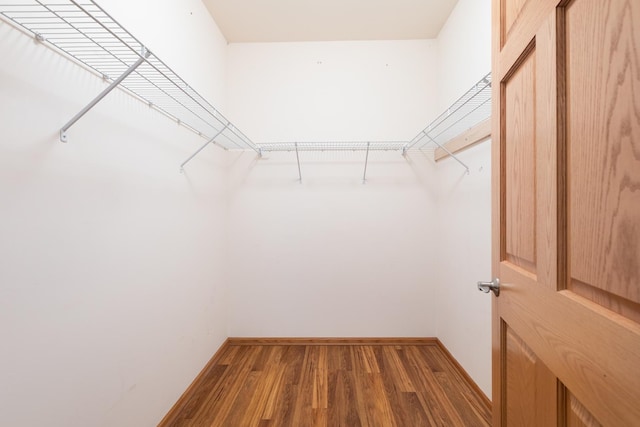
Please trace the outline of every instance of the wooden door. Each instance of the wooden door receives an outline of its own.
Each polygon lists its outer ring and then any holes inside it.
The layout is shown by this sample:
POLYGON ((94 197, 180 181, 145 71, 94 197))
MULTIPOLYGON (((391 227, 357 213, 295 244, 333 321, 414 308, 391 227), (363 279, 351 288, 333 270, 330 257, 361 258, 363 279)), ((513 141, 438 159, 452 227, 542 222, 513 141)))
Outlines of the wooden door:
POLYGON ((493 272, 502 281, 500 297, 493 296, 493 376, 494 426, 640 426, 640 0, 493 0, 493 231, 493 272))

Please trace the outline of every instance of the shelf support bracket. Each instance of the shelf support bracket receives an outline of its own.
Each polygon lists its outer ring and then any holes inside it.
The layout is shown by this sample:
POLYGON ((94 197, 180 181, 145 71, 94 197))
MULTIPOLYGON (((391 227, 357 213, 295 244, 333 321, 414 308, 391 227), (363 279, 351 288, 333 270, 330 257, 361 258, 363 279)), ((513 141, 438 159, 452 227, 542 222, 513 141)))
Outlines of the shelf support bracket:
POLYGON ((119 77, 115 80, 95 98, 77 114, 62 127, 60 131, 60 138, 61 142, 67 142, 67 138, 66 131, 72 126, 107 95, 114 89, 127 77, 133 72, 150 56, 150 52, 143 47, 141 57, 133 64, 119 77))
POLYGON ((298 169, 299 175, 299 179, 300 183, 302 182, 301 169, 299 155, 298 147, 298 143, 296 141, 295 146, 296 156, 298 169))
POLYGON ((367 147, 365 161, 363 177, 363 184, 367 183, 366 182, 366 177, 368 161, 369 154, 370 142, 367 142, 367 147))
POLYGON ((231 123, 227 123, 226 125, 211 138, 194 153, 188 158, 180 165, 180 173, 184 172, 184 166, 190 161, 205 148, 208 144, 213 143, 215 139, 227 129, 230 124, 231 123))
POLYGON ((465 168, 466 172, 466 174, 469 174, 469 169, 467 165, 460 160, 449 150, 443 145, 434 140, 428 133, 423 131, 424 135, 433 143, 443 150, 444 151, 452 158, 465 168))
POLYGON ((403 148, 403 155, 409 150, 417 144, 424 137, 421 135, 427 135, 426 131, 423 130, 420 134, 419 134, 413 139, 404 147, 403 148))

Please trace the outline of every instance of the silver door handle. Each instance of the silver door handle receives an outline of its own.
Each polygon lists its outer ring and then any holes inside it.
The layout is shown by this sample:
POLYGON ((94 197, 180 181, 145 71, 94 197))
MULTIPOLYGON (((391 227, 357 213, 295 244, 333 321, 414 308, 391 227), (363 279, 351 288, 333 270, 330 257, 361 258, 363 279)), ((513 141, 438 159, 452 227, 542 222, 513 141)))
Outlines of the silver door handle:
POLYGON ((489 293, 489 291, 493 291, 493 292, 497 298, 498 297, 500 293, 500 282, 498 278, 494 278, 491 282, 483 282, 481 281, 477 282, 478 291, 479 290, 485 293, 489 293))

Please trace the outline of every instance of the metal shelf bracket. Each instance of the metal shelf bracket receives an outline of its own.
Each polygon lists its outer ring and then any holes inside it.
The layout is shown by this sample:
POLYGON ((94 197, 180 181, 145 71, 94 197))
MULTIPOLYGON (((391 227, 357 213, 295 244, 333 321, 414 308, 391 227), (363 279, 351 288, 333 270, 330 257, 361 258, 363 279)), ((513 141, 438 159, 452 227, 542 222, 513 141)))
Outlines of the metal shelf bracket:
POLYGON ((469 174, 469 167, 447 148, 447 142, 486 120, 491 114, 491 74, 489 73, 480 80, 411 140, 403 149, 403 154, 410 150, 421 150, 432 144, 435 159, 435 147, 439 148, 465 168, 467 174, 469 174))
POLYGON ((444 151, 457 162, 465 168, 467 176, 470 172, 469 171, 469 167, 456 156, 449 150, 446 147, 446 146, 439 143, 428 134, 428 133, 424 132, 425 136, 433 143, 435 144, 444 151))
POLYGON ((299 182, 302 183, 301 169, 299 155, 298 147, 298 143, 296 142, 295 144, 295 148, 297 163, 299 175, 299 182))
POLYGON ((215 139, 220 135, 227 129, 230 124, 231 123, 227 123, 225 126, 212 137, 203 145, 195 152, 180 165, 180 172, 183 173, 184 171, 184 166, 190 161, 205 148, 208 144, 213 143, 215 143, 215 139))
POLYGON ((370 142, 367 142, 367 147, 366 152, 364 169, 363 178, 363 184, 367 183, 366 182, 366 177, 368 161, 370 145, 370 142))
POLYGON ((119 86, 121 82, 139 67, 151 54, 147 49, 143 47, 141 54, 137 61, 130 66, 122 75, 115 80, 87 105, 61 128, 60 133, 60 138, 61 142, 67 142, 67 130, 72 126, 90 110, 96 105, 114 89, 119 86))

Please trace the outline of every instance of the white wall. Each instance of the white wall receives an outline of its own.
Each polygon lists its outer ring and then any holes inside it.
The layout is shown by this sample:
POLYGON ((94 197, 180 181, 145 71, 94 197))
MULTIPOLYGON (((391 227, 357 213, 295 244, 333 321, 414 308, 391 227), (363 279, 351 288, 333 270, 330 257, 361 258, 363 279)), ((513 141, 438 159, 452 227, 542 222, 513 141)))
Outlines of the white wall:
MULTIPOLYGON (((490 298, 476 291, 475 281, 490 277, 490 143, 486 142, 460 155, 472 167, 469 176, 455 161, 445 160, 435 167, 413 152, 405 159, 412 163, 413 178, 407 176, 406 165, 384 157, 384 181, 359 185, 357 178, 361 173, 360 157, 339 155, 340 165, 326 155, 302 154, 303 184, 295 183, 297 171, 293 154, 273 155, 257 163, 253 157, 238 160, 235 173, 241 172, 230 207, 232 272, 230 332, 231 336, 280 336, 437 335, 488 396, 491 388, 490 339, 490 298), (393 242, 394 250, 410 261, 403 270, 389 267, 384 241, 393 242), (403 177, 391 186, 383 182, 393 176, 403 177), (382 211, 377 206, 394 206, 382 211)), ((490 70, 490 1, 460 0, 436 41, 397 42, 230 44, 229 63, 229 115, 257 141, 288 141, 409 139, 490 70)), ((375 167, 370 169, 371 180, 375 179, 375 167)))
MULTIPOLYGON (((272 153, 253 165, 235 191, 230 206, 232 271, 231 276, 229 332, 231 336, 303 337, 434 336, 436 304, 430 276, 433 266, 435 205, 421 178, 399 153, 371 153, 367 184, 362 184, 364 152, 335 154, 301 153, 303 183, 296 182, 297 171, 293 153, 272 153)), ((244 168, 251 159, 241 157, 236 164, 244 168)))
MULTIPOLYGON (((226 166, 228 158, 222 150, 207 150, 180 175, 178 165, 201 144, 203 140, 119 90, 113 92, 69 131, 69 143, 63 144, 58 141, 58 129, 105 86, 101 80, 0 21, 0 309, 0 410, 3 426, 155 426, 227 336, 226 316, 226 166)), ((169 39, 153 38, 167 29, 157 23, 175 21, 177 13, 201 2, 163 2, 128 4, 127 26, 146 29, 154 50, 174 53, 178 68, 197 69, 205 52, 224 65, 224 43, 203 44, 205 39, 191 40, 190 49, 205 51, 191 57, 169 39), (130 19, 136 14, 147 17, 143 23, 130 19)), ((199 72, 219 80, 194 78, 194 85, 222 98, 226 89, 219 66, 199 72)), ((171 35, 184 39, 212 29, 212 21, 195 23, 171 35)), ((108 9, 118 2, 102 1, 108 9)))
POLYGON ((491 71, 491 0, 459 0, 437 38, 438 62, 438 108, 439 112, 446 108, 475 84, 485 75, 491 71))
POLYGON ((240 44, 229 44, 228 93, 230 119, 253 139, 259 142, 290 141, 348 141, 410 139, 420 131, 436 110, 432 101, 437 95, 436 44, 431 40, 413 41, 329 42, 240 44))
POLYGON ((172 68, 177 74, 224 114, 226 110, 227 64, 227 42, 201 0, 164 0, 160 2, 156 0, 102 0, 98 3, 117 21, 144 44, 151 51, 172 68))
POLYGON ((444 160, 438 164, 437 173, 438 193, 437 197, 438 249, 436 258, 438 262, 437 279, 439 285, 437 293, 438 305, 438 337, 487 395, 491 397, 491 297, 478 291, 476 285, 477 280, 491 280, 491 142, 484 142, 459 154, 459 158, 470 167, 469 176, 460 165, 451 159, 444 160))
MULTIPOLYGON (((205 150, 180 176, 176 166, 203 141, 123 93, 115 91, 69 131, 69 144, 58 143, 57 130, 104 86, 102 81, 0 22, 0 220, 0 384, 0 412, 8 425, 91 425, 146 426, 158 422, 227 336, 438 336, 488 394, 490 390, 488 298, 475 290, 474 281, 489 276, 486 219, 488 212, 488 143, 462 154, 472 166, 471 176, 462 176, 459 165, 446 160, 435 169, 423 156, 371 153, 367 184, 362 185, 363 153, 302 153, 303 183, 296 182, 297 167, 292 153, 272 154, 257 162, 254 155, 205 150), (463 270, 454 262, 462 252, 470 260, 463 270), (462 213, 477 212, 472 221, 462 213)), ((437 113, 488 71, 488 1, 461 0, 437 41, 232 45, 227 66, 227 45, 199 0, 165 2, 102 0, 101 4, 215 105, 256 141, 345 139, 349 140, 411 139, 437 113), (486 56, 467 60, 486 48, 486 56), (472 25, 480 28, 466 39, 472 25)))
MULTIPOLYGON (((256 162, 253 155, 243 155, 234 161, 230 211, 231 243, 230 336, 434 336, 436 331, 434 284, 430 279, 433 263, 435 207, 428 183, 431 171, 425 158, 405 159, 398 153, 371 153, 366 184, 362 184, 365 153, 301 153, 303 183, 298 183, 295 153, 271 153, 256 162)), ((380 140, 413 137, 434 112, 428 100, 435 96, 435 47, 432 41, 399 42, 297 43, 230 45, 229 66, 230 117, 258 141, 380 140)))
MULTIPOLYGON (((438 253, 438 337, 487 395, 491 397, 491 297, 476 290, 476 280, 491 280, 491 153, 490 142, 484 142, 459 154, 459 158, 470 166, 470 174, 466 175, 464 169, 451 158, 438 163, 435 189, 437 193, 438 253)), ((439 78, 439 97, 441 108, 445 108, 463 94, 491 69, 491 49, 490 0, 459 0, 438 38, 439 78)))

